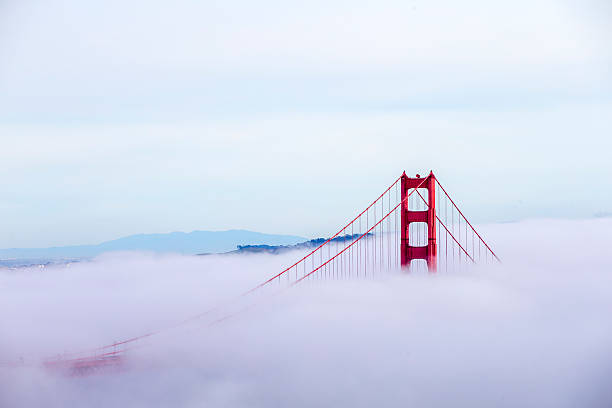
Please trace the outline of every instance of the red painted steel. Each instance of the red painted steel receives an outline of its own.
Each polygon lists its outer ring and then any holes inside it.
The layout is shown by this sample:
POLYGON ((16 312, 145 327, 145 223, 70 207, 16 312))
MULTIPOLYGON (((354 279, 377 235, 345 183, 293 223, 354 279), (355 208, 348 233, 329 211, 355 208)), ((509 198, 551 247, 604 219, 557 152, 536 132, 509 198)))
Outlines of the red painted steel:
POLYGON ((430 175, 428 177, 428 183, 427 183, 429 203, 427 213, 428 211, 428 246, 427 261, 430 272, 437 272, 437 247, 436 224, 436 189, 435 191, 436 180, 432 171, 430 171, 430 175))
POLYGON ((293 282, 291 286, 293 286, 299 283, 310 276, 341 255, 348 249, 349 249, 355 244, 370 233, 396 210, 401 206, 405 204, 407 205, 408 199, 415 191, 418 193, 417 189, 421 187, 425 180, 421 178, 421 183, 418 184, 413 190, 402 197, 400 202, 377 222, 364 233, 355 240, 351 242, 348 246, 336 254, 323 264, 318 267, 307 274, 306 274, 299 279, 293 282))
MULTIPOLYGON (((475 264, 474 233, 496 260, 500 260, 465 217, 431 171, 427 177, 408 178, 405 172, 364 210, 343 228, 292 265, 227 303, 230 303, 276 281, 280 282, 280 276, 286 276, 289 288, 308 278, 343 278, 350 275, 356 264, 357 276, 370 277, 378 270, 396 265, 392 260, 395 255, 402 268, 408 268, 413 260, 424 259, 431 273, 438 269, 438 238, 444 241, 441 260, 446 269, 449 243, 458 248, 459 262, 462 254, 475 264), (448 200, 465 221, 465 239, 461 239, 462 227, 459 223, 459 240, 455 236, 455 223, 452 211, 450 223, 446 214, 448 200), (411 242, 410 226, 414 223, 427 224, 427 240, 411 242), (425 203, 426 210, 410 210, 408 198, 413 194, 425 203), (400 227, 399 252, 396 245, 391 245, 390 231, 397 232, 397 212, 400 213, 400 227), (391 189, 395 187, 395 203, 397 203, 397 186, 401 186, 401 199, 395 206, 391 202, 391 189), (436 212, 436 198, 444 211, 444 221, 436 212), (467 237, 468 225, 473 232, 471 254, 467 237), (418 189, 428 189, 427 200, 418 189), (440 187, 440 197, 436 197, 436 187, 440 187), (385 232, 388 252, 385 256, 385 232), (327 246, 327 254, 322 250, 327 246), (351 235, 347 235, 349 226, 351 235), (391 229, 393 223, 396 230, 391 229), (362 220, 365 224, 362 230, 362 220), (298 277, 298 264, 300 272, 298 277), (440 228, 439 234, 436 227, 440 228)), ((214 312, 222 313, 208 324, 212 326, 228 319, 253 306, 232 312, 217 306, 197 315, 166 327, 91 350, 63 355, 59 358, 48 360, 45 364, 46 368, 59 370, 74 375, 82 375, 120 368, 124 365, 125 348, 115 349, 199 319, 214 312), (76 358, 77 354, 84 357, 76 358)), ((453 250, 450 255, 455 259, 453 250)))
POLYGON ((124 369, 124 357, 121 352, 110 352, 101 355, 79 358, 65 360, 61 358, 54 360, 49 360, 43 363, 44 368, 50 371, 63 373, 69 376, 85 376, 98 373, 111 372, 116 372, 124 369))
POLYGON ((409 268, 412 261, 419 259, 424 259, 427 263, 430 272, 437 272, 437 250, 435 194, 436 179, 432 171, 424 180, 418 175, 414 178, 409 178, 404 171, 401 177, 401 214, 400 212, 401 225, 400 261, 403 268, 409 268), (409 194, 409 190, 414 190, 423 198, 421 194, 416 190, 421 187, 425 187, 428 191, 427 208, 425 211, 414 211, 409 209, 407 198, 409 194), (423 246, 415 246, 410 240, 410 223, 423 222, 427 224, 427 234, 428 238, 427 245, 423 246))
POLYGON ((476 235, 477 235, 479 239, 493 256, 494 256, 497 261, 501 263, 501 260, 490 247, 487 243, 476 230, 455 203, 454 201, 446 191, 446 190, 440 183, 436 178, 436 183, 444 193, 451 202, 454 207, 469 226, 476 235))
POLYGON ((448 228, 436 214, 436 218, 440 224, 445 229, 448 234, 458 246, 461 250, 472 262, 473 263, 475 263, 475 260, 473 258, 464 247, 455 237, 452 233, 448 228))
POLYGON ((364 210, 354 218, 341 230, 328 239, 326 241, 296 262, 279 273, 273 276, 267 280, 247 291, 242 294, 245 295, 250 293, 264 286, 278 278, 282 275, 290 271, 294 267, 303 261, 311 256, 333 240, 333 239, 337 237, 357 220, 381 199, 386 193, 390 191, 393 186, 397 183, 399 179, 396 179, 393 184, 392 184, 375 200, 364 210))

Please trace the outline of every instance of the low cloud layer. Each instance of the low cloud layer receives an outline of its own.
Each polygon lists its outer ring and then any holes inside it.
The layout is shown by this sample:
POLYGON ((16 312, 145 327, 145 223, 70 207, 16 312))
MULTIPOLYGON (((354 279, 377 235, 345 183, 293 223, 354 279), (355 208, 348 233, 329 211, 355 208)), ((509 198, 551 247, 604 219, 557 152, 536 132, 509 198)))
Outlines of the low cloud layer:
MULTIPOLYGON (((612 397, 607 379, 612 372, 612 324, 608 315, 612 307, 612 277, 609 272, 612 219, 581 221, 542 220, 484 226, 483 231, 501 255, 504 265, 433 276, 390 272, 376 280, 340 281, 301 285, 272 298, 260 297, 257 307, 219 325, 192 324, 149 339, 129 353, 126 372, 77 378, 54 375, 33 365, 20 368, 0 368, 0 406, 187 407, 347 406, 508 407, 611 407, 612 397)), ((293 253, 277 257, 266 255, 211 257, 156 256, 143 254, 113 254, 71 267, 0 272, 0 361, 23 356, 27 363, 53 353, 100 345, 171 324, 243 291, 276 271, 301 254, 293 253)))

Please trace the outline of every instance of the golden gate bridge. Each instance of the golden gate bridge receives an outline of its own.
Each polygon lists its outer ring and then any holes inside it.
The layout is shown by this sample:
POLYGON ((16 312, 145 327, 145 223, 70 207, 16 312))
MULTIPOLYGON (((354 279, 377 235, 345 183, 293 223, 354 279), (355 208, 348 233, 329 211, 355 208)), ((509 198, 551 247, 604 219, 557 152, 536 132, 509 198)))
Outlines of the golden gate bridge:
POLYGON ((291 265, 232 299, 220 305, 166 327, 92 349, 70 353, 65 353, 41 362, 45 368, 72 375, 85 375, 97 372, 122 369, 127 352, 144 340, 192 323, 214 326, 243 312, 253 306, 264 296, 278 293, 306 281, 313 281, 375 278, 385 271, 402 270, 412 272, 444 273, 459 270, 467 265, 500 262, 498 257, 470 222, 432 172, 425 176, 408 177, 404 172, 369 205, 336 233, 291 265))

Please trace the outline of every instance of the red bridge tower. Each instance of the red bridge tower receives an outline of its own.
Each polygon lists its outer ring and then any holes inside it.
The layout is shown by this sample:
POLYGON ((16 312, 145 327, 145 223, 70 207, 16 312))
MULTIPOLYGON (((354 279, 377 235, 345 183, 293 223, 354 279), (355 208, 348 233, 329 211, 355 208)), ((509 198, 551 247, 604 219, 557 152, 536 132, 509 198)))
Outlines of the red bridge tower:
MULTIPOLYGON (((428 268, 431 273, 437 271, 437 246, 436 229, 435 190, 436 180, 432 171, 426 178, 421 178, 417 173, 416 178, 409 178, 404 171, 401 178, 401 235, 400 254, 401 266, 404 268, 409 268, 412 260, 423 259, 427 262, 428 268), (409 209, 408 202, 408 196, 411 190, 416 188, 427 190, 427 209, 423 211, 414 211, 409 209), (427 245, 423 246, 414 246, 410 239, 410 228, 412 223, 426 223, 427 227, 427 245)), ((416 191, 417 199, 420 200, 416 191)))

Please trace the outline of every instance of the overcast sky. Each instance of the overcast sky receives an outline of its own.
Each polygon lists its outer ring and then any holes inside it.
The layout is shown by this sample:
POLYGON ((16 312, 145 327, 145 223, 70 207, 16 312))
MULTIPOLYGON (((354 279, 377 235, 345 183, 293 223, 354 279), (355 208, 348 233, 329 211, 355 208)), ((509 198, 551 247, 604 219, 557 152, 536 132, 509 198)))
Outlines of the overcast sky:
POLYGON ((101 2, 0 0, 0 247, 47 246, 97 242, 135 233, 239 228, 311 236, 329 235, 383 191, 402 171, 423 173, 432 169, 476 222, 499 222, 542 217, 590 217, 611 212, 612 56, 612 8, 606 0, 478 1, 257 1, 109 1, 101 2))

